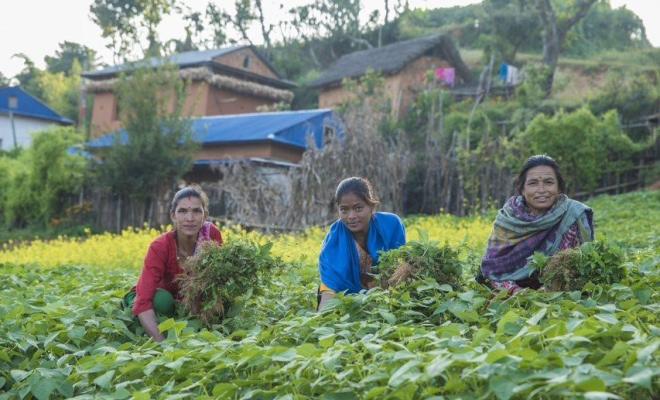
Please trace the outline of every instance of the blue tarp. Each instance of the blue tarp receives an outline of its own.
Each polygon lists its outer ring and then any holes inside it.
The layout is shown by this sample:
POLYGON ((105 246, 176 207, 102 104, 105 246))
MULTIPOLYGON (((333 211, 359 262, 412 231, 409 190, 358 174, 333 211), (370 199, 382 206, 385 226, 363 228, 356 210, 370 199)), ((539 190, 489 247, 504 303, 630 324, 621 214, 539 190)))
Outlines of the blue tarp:
POLYGON ((35 97, 28 93, 18 86, 8 87, 0 88, 0 113, 4 114, 8 114, 10 110, 9 106, 9 98, 14 96, 17 100, 17 108, 11 110, 17 116, 40 119, 54 122, 66 125, 70 125, 74 123, 73 121, 60 115, 35 97))
MULTIPOLYGON (((325 128, 333 128, 336 135, 343 136, 344 128, 338 117, 329 109, 316 109, 312 110, 272 112, 202 117, 192 119, 192 128, 195 140, 203 145, 215 145, 266 142, 270 141, 300 148, 307 149, 307 137, 312 135, 315 143, 318 148, 323 147, 323 137, 325 128)), ((93 149, 113 146, 114 134, 108 134, 88 142, 87 146, 93 149)), ((126 143, 128 137, 124 131, 120 133, 122 143, 126 143)))

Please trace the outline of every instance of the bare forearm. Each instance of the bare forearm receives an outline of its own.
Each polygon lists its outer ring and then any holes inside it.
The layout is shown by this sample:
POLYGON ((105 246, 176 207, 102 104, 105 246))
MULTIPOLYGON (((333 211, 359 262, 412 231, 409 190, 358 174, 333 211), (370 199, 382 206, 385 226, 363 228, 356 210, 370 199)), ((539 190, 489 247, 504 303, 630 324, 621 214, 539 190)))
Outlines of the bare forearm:
POLYGON ((150 309, 138 314, 138 318, 142 326, 145 330, 148 335, 152 337, 155 341, 159 342, 164 340, 165 338, 159 331, 157 322, 156 315, 153 309, 150 309))

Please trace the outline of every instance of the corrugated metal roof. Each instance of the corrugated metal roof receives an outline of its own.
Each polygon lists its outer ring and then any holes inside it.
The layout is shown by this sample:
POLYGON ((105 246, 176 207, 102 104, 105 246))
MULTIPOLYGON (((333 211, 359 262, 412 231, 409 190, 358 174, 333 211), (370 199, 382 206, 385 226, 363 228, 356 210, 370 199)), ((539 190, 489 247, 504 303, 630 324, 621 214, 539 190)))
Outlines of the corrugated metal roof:
MULTIPOLYGON (((338 135, 343 135, 344 130, 343 125, 331 109, 314 109, 308 110, 259 113, 203 117, 192 119, 192 128, 195 140, 206 146, 269 141, 297 147, 303 149, 307 148, 307 138, 312 135, 318 148, 323 146, 324 127, 333 127, 338 135)), ((114 143, 114 134, 109 134, 88 142, 87 146, 91 149, 109 147, 114 143)), ((123 143, 127 141, 127 134, 123 131, 120 136, 123 143)))
POLYGON ((174 64, 183 67, 192 66, 212 61, 215 58, 249 46, 245 45, 200 51, 191 51, 174 54, 168 57, 162 58, 154 57, 144 60, 107 67, 96 71, 92 71, 83 73, 84 77, 92 78, 118 74, 122 72, 139 68, 149 67, 154 68, 169 64, 174 64))
POLYGON ((9 98, 14 96, 17 100, 17 108, 11 110, 15 115, 24 117, 50 121, 65 125, 73 125, 73 121, 60 115, 37 98, 28 93, 18 86, 8 87, 0 88, 0 113, 4 113, 8 114, 10 110, 9 105, 9 98))
POLYGON ((265 166, 288 169, 289 168, 294 168, 300 165, 295 163, 290 162, 267 159, 259 157, 249 157, 242 159, 233 159, 211 160, 195 160, 193 163, 194 166, 201 167, 211 167, 221 165, 231 165, 237 163, 243 162, 247 162, 258 165, 265 166))

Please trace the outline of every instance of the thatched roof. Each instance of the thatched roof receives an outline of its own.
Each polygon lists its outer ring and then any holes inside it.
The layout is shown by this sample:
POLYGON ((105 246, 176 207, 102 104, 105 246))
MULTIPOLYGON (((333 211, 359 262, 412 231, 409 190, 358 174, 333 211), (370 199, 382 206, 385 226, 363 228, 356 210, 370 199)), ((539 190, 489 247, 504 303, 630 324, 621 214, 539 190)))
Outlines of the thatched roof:
POLYGON ((444 34, 438 34, 430 36, 422 37, 394 43, 383 47, 354 52, 341 57, 322 74, 320 78, 311 83, 311 87, 323 87, 338 84, 345 78, 356 78, 365 74, 368 69, 387 75, 396 74, 411 62, 424 55, 435 55, 444 59, 455 68, 458 76, 465 82, 470 82, 472 77, 469 69, 462 60, 459 53, 450 37, 444 34))
MULTIPOLYGON (((180 69, 179 74, 182 79, 189 79, 193 81, 204 81, 217 88, 231 90, 236 92, 290 103, 294 96, 292 92, 288 90, 279 89, 253 82, 239 79, 229 76, 214 73, 206 67, 180 69)), ((101 92, 112 91, 118 79, 114 78, 101 81, 93 81, 85 85, 85 90, 92 93, 101 92)))

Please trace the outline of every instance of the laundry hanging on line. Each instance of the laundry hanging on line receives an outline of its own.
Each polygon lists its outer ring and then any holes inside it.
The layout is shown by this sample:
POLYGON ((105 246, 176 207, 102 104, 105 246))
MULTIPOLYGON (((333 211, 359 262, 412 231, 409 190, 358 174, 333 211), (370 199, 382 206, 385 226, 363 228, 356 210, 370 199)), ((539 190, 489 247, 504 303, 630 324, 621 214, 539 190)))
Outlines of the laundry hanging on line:
POLYGON ((507 84, 512 85, 518 85, 521 81, 521 75, 520 71, 517 67, 504 63, 502 63, 499 70, 499 78, 507 84))
POLYGON ((447 67, 448 68, 437 68, 435 71, 435 76, 437 80, 443 82, 448 86, 453 87, 455 83, 455 69, 447 67))

